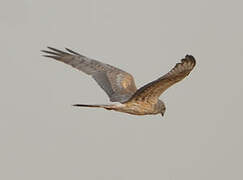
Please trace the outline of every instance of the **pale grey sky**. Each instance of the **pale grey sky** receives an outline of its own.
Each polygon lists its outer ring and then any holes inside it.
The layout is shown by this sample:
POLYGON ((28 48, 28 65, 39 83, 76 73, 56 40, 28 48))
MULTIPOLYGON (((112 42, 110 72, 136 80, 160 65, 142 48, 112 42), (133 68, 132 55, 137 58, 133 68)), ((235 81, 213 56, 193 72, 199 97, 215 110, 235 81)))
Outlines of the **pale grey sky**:
POLYGON ((64 1, 30 0, 8 1, 0 1, 1 43, 0 80, 1 84, 0 107, 0 179, 9 180, 54 180, 79 179, 92 180, 214 180, 243 179, 242 169, 243 165, 243 139, 242 96, 243 85, 242 81, 243 45, 242 1, 203 0, 199 1, 189 0, 184 1, 158 0, 143 1, 139 0, 96 0, 64 1), (197 65, 189 77, 169 89, 161 98, 166 103, 167 109, 165 116, 134 116, 116 112, 111 112, 100 109, 81 109, 70 106, 76 103, 108 103, 107 96, 90 77, 64 64, 42 57, 40 50, 48 46, 61 48, 68 47, 87 56, 121 68, 133 74, 139 87, 157 78, 167 72, 187 54, 192 54, 197 59, 197 65))

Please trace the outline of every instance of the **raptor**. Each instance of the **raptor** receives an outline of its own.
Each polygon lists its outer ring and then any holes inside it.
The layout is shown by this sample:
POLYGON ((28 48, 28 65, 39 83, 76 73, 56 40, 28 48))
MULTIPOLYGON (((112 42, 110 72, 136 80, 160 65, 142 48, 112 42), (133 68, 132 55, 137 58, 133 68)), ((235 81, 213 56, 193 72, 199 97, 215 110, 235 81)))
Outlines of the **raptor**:
POLYGON ((159 114, 164 115, 166 108, 164 102, 159 99, 160 95, 171 86, 185 78, 192 70, 196 64, 194 57, 190 55, 186 55, 181 61, 182 62, 176 64, 168 73, 138 89, 137 89, 132 75, 120 69, 115 67, 87 57, 82 55, 67 48, 65 52, 48 46, 48 50, 42 50, 42 52, 47 53, 43 56, 48 57, 67 64, 91 76, 98 84, 107 94, 111 102, 116 102, 118 103, 104 104, 95 104, 91 105, 87 104, 75 104, 74 106, 82 107, 86 107, 103 108, 109 110, 113 110, 126 113, 137 115, 146 115, 159 114))

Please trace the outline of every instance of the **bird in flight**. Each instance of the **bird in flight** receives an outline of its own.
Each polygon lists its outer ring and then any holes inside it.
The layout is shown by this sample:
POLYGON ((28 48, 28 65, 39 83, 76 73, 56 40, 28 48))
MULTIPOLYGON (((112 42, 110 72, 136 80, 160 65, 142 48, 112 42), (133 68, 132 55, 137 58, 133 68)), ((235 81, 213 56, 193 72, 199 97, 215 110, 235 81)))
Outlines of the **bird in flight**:
POLYGON ((164 115, 166 108, 164 102, 159 99, 160 95, 171 86, 185 78, 192 70, 196 64, 194 57, 190 55, 186 55, 181 61, 182 62, 176 64, 168 73, 138 89, 137 89, 132 75, 122 70, 115 67, 84 56, 67 48, 65 52, 48 46, 48 50, 41 50, 46 54, 42 56, 48 57, 67 64, 91 76, 98 84, 107 94, 111 102, 118 102, 113 104, 95 104, 91 105, 87 104, 76 104, 73 106, 86 107, 103 108, 109 110, 113 110, 126 113, 137 115, 146 115, 159 114, 164 115))

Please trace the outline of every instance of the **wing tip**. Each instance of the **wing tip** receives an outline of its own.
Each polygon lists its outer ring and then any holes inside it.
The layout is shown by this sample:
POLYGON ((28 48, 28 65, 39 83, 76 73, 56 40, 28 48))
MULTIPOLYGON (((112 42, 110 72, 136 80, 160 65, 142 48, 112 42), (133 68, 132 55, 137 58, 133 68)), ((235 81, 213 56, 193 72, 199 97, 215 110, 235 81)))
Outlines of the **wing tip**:
POLYGON ((184 58, 180 61, 184 64, 185 63, 190 65, 191 67, 192 65, 192 69, 196 64, 196 61, 194 57, 194 56, 188 54, 184 57, 186 58, 184 58))
POLYGON ((59 60, 58 56, 48 55, 41 55, 44 57, 50 58, 54 59, 59 60))
POLYGON ((68 51, 70 53, 71 53, 78 56, 84 57, 84 56, 68 48, 65 48, 67 52, 68 51))
POLYGON ((194 56, 187 54, 185 57, 185 59, 195 62, 197 61, 195 59, 194 56))
POLYGON ((86 57, 68 48, 65 48, 65 49, 67 52, 61 50, 48 46, 47 47, 48 50, 41 50, 41 52, 51 55, 59 56, 72 55, 83 57, 86 57))
POLYGON ((42 53, 46 53, 43 55, 42 56, 55 59, 58 60, 62 57, 67 55, 69 54, 65 52, 57 49, 55 48, 53 48, 49 46, 47 46, 47 50, 41 50, 42 53))

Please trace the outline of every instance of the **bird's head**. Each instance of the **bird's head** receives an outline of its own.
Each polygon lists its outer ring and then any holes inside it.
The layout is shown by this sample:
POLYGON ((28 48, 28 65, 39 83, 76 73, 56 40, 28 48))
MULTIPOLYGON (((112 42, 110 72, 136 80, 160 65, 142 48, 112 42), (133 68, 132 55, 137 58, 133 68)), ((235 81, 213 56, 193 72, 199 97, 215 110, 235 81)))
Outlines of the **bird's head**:
POLYGON ((165 105, 163 101, 159 100, 158 103, 159 109, 158 107, 159 110, 159 114, 160 112, 162 116, 164 116, 166 109, 165 105))

